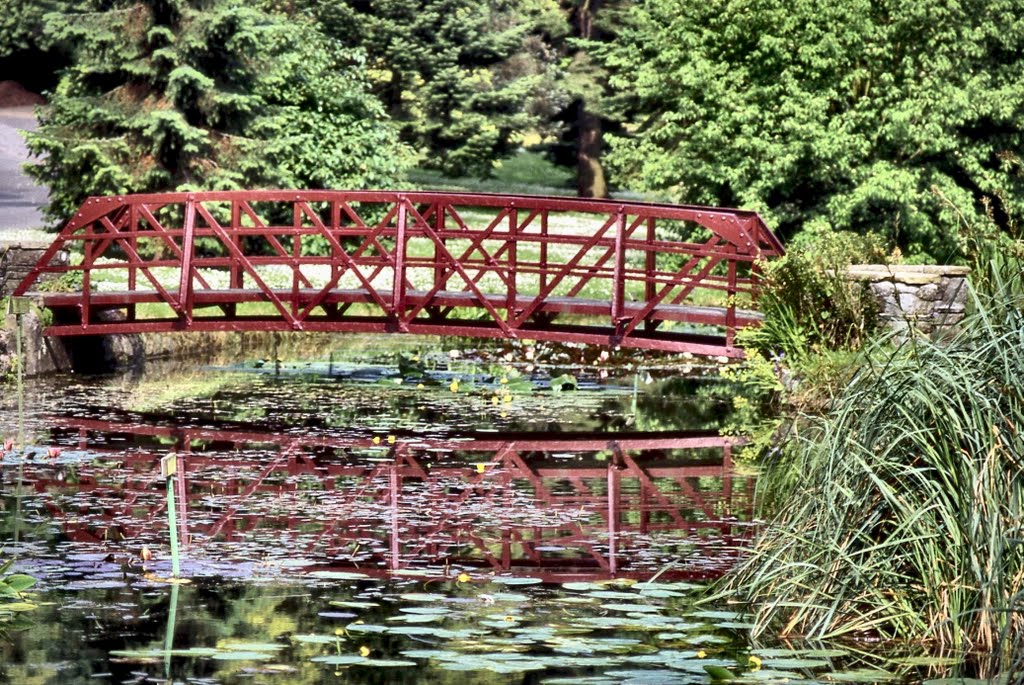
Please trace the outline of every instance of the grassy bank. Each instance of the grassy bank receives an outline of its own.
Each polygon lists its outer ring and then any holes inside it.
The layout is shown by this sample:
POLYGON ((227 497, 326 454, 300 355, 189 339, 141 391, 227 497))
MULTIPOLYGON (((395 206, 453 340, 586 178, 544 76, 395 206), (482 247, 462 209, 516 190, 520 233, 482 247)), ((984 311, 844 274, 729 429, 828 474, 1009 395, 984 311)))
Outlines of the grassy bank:
POLYGON ((1007 673, 1024 638, 1024 441, 1024 323, 1020 265, 989 277, 990 294, 973 294, 972 311, 954 336, 945 340, 912 339, 894 347, 893 340, 876 340, 865 348, 860 367, 823 416, 800 418, 800 431, 762 486, 779 506, 747 561, 729 578, 729 588, 749 603, 755 615, 756 631, 827 638, 864 636, 925 641, 994 658, 988 668, 1007 673))

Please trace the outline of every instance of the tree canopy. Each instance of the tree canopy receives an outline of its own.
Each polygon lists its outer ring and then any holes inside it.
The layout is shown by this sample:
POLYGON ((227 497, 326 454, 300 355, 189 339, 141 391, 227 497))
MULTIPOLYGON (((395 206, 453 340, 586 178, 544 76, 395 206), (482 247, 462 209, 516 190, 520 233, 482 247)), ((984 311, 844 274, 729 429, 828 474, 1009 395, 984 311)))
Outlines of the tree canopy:
POLYGON ((854 0, 824 3, 801 0, 725 0, 718 2, 649 0, 634 7, 616 42, 601 49, 600 57, 613 72, 611 86, 636 106, 630 134, 612 138, 613 151, 608 160, 620 183, 640 190, 659 191, 685 202, 746 206, 763 212, 769 223, 789 236, 802 228, 882 232, 910 255, 946 261, 955 255, 959 227, 989 222, 1012 231, 1024 205, 1020 154, 1024 119, 1024 16, 1015 0, 854 0))
POLYGON ((47 215, 57 220, 70 215, 87 195, 176 190, 254 187, 367 187, 391 185, 412 159, 365 80, 364 56, 319 33, 312 23, 265 12, 232 1, 154 0, 97 2, 85 11, 46 15, 46 27, 52 38, 75 46, 75 62, 63 75, 46 109, 41 110, 39 131, 28 136, 29 148, 42 159, 28 171, 52 190, 47 215))
POLYGON ((325 32, 364 49, 368 56, 367 73, 392 118, 402 124, 402 138, 422 153, 421 164, 453 174, 488 175, 493 163, 520 145, 523 134, 542 125, 560 105, 554 86, 556 56, 544 42, 544 27, 558 18, 558 6, 551 0, 298 0, 290 3, 314 16, 325 32))

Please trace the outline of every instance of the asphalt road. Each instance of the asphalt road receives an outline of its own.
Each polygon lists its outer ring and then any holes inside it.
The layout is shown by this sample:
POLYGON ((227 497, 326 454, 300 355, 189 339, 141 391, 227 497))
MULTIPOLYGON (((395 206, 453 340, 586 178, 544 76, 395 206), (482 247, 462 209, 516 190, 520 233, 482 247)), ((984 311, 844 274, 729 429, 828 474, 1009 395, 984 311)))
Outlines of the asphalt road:
POLYGON ((39 208, 47 202, 47 188, 37 185, 21 171, 21 166, 30 159, 26 145, 18 131, 35 129, 36 123, 32 107, 15 107, 11 108, 0 108, 0 234, 41 228, 46 224, 39 208))

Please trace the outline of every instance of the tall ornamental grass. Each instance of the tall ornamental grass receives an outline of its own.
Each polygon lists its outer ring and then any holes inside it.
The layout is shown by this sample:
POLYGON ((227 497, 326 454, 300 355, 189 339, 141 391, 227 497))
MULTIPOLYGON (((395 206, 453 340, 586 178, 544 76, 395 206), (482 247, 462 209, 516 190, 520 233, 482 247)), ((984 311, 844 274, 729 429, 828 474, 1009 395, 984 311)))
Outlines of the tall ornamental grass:
POLYGON ((778 507, 751 554, 729 579, 729 589, 746 597, 755 613, 756 631, 829 638, 858 635, 932 641, 943 646, 997 654, 1001 669, 1009 666, 1024 641, 1024 621, 1019 598, 1024 596, 1024 331, 1019 264, 1009 279, 993 271, 988 295, 972 293, 971 311, 956 333, 942 340, 909 339, 893 351, 892 343, 878 343, 867 350, 864 363, 824 417, 807 418, 783 464, 762 481, 778 507))

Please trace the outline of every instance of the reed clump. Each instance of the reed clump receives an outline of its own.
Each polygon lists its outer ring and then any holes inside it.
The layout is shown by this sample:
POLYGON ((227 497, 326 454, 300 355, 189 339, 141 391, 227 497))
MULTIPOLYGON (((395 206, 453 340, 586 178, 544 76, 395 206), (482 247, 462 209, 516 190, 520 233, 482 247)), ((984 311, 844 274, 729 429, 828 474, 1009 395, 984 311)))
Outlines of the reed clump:
POLYGON ((1020 264, 993 276, 988 294, 972 293, 971 311, 956 333, 944 340, 912 339, 894 347, 891 340, 868 345, 860 368, 824 416, 804 418, 781 463, 762 482, 777 507, 751 553, 728 579, 729 591, 741 594, 755 615, 756 631, 827 638, 864 635, 904 640, 928 640, 945 647, 997 655, 1002 668, 1008 668, 1024 638, 1024 616, 1019 607, 1024 590, 1024 322, 1020 264))

